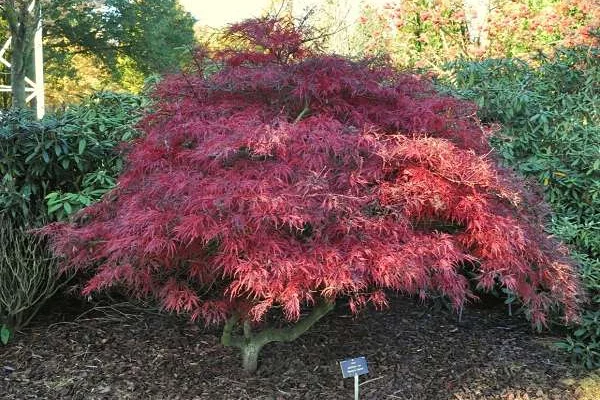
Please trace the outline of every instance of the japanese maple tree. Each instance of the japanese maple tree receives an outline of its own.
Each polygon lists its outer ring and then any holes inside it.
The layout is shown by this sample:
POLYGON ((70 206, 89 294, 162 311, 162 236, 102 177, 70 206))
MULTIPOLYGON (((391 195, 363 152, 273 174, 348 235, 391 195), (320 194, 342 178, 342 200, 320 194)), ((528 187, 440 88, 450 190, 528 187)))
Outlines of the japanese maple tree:
POLYGON ((146 135, 129 150, 126 168, 115 189, 100 202, 83 210, 69 223, 52 224, 45 229, 56 254, 63 256, 65 268, 94 272, 83 292, 88 294, 117 284, 129 288, 135 295, 156 297, 167 310, 189 314, 192 320, 224 324, 222 344, 241 348, 244 369, 255 370, 259 351, 268 342, 293 340, 334 307, 335 299, 346 298, 353 313, 370 303, 377 308, 385 307, 387 290, 425 297, 432 292, 446 295, 458 309, 473 296, 474 284, 485 290, 501 284, 517 295, 530 312, 533 322, 543 324, 550 308, 558 304, 567 320, 577 314, 578 283, 572 266, 541 229, 536 199, 518 190, 520 184, 495 165, 472 104, 435 93, 430 84, 416 76, 402 74, 377 60, 355 61, 310 51, 304 30, 283 19, 251 20, 231 26, 227 36, 228 47, 211 56, 222 67, 211 75, 203 69, 204 52, 198 54, 196 72, 169 76, 157 87, 155 110, 141 125, 146 135), (288 325, 267 327, 264 321, 280 311, 288 325), (476 271, 475 278, 467 278, 463 271, 476 271))

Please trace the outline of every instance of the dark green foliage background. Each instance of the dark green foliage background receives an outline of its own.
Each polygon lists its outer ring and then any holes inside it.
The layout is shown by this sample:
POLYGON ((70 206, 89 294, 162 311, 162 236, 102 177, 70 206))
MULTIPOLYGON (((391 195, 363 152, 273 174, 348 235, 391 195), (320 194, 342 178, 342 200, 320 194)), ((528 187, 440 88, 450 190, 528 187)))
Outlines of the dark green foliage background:
POLYGON ((181 7, 177 0, 150 0, 140 1, 118 0, 106 0, 100 8, 96 2, 80 0, 49 0, 49 4, 44 8, 45 29, 47 38, 46 48, 47 54, 45 58, 51 67, 54 74, 63 74, 70 70, 69 59, 75 52, 83 52, 97 57, 118 76, 120 72, 117 66, 117 58, 122 55, 131 58, 140 72, 147 76, 156 73, 168 73, 178 69, 187 59, 188 50, 196 45, 193 27, 195 19, 181 7))
POLYGON ((134 127, 148 103, 143 97, 126 94, 100 92, 58 114, 50 115, 38 122, 26 111, 0 111, 0 176, 2 184, 0 190, 0 214, 21 225, 38 225, 52 219, 61 219, 96 200, 112 187, 122 167, 121 151, 118 144, 135 138, 138 134, 134 127))
POLYGON ((477 103, 480 117, 484 123, 500 123, 502 128, 492 139, 492 144, 507 166, 526 176, 532 177, 540 183, 553 210, 553 215, 547 226, 548 232, 556 235, 571 246, 574 258, 579 262, 581 275, 591 301, 580 325, 572 330, 572 335, 559 345, 573 354, 574 358, 590 368, 600 366, 600 58, 600 49, 591 46, 559 50, 551 57, 539 56, 533 65, 517 59, 490 59, 479 62, 455 62, 445 67, 450 77, 439 82, 443 89, 477 103))

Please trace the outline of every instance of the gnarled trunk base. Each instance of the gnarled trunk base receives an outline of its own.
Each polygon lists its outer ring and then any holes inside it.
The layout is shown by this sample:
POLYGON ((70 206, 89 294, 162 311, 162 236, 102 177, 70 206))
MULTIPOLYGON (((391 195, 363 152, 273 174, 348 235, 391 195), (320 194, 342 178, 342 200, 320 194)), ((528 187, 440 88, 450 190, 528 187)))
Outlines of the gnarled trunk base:
POLYGON ((261 350, 263 346, 259 346, 255 343, 247 343, 241 348, 242 356, 242 366, 245 372, 249 373, 253 373, 257 370, 258 362, 258 357, 261 350))
POLYGON ((258 366, 258 359, 260 352, 265 345, 272 342, 289 342, 294 340, 306 331, 326 314, 334 308, 334 302, 326 301, 322 301, 314 307, 310 315, 302 319, 294 325, 282 329, 271 328, 255 333, 251 332, 250 322, 247 320, 243 321, 243 336, 234 334, 234 329, 240 325, 240 319, 239 315, 232 316, 225 324, 221 340, 222 344, 226 346, 231 346, 239 348, 242 354, 242 368, 248 373, 254 373, 258 366))

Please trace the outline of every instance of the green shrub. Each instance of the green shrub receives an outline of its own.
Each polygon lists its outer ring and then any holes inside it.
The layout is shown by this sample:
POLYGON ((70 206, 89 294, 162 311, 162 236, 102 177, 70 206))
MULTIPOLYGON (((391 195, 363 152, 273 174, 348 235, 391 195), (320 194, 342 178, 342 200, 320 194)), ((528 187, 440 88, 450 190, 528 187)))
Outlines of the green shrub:
POLYGON ((456 94, 476 102, 480 108, 480 116, 484 122, 500 122, 503 129, 491 140, 507 165, 526 175, 535 177, 545 189, 545 193, 557 216, 551 225, 552 230, 573 245, 577 250, 596 258, 600 257, 600 88, 600 65, 598 48, 576 48, 561 51, 552 59, 540 58, 540 67, 532 67, 519 60, 488 60, 477 63, 458 62, 448 66, 453 75, 449 83, 456 94))
POLYGON ((138 136, 135 126, 148 102, 143 97, 105 92, 101 92, 62 112, 37 121, 26 111, 0 111, 0 168, 0 241, 2 245, 0 252, 0 343, 6 343, 14 331, 26 325, 44 303, 68 279, 60 276, 56 263, 49 254, 44 243, 27 233, 27 229, 44 224, 47 220, 64 219, 81 208, 96 201, 115 184, 115 179, 122 167, 120 143, 132 140, 138 136))
POLYGON ((94 95, 80 104, 69 108, 60 114, 47 116, 42 121, 35 121, 27 112, 21 111, 0 112, 0 176, 2 180, 0 195, 0 214, 7 216, 14 221, 31 221, 35 224, 49 216, 53 219, 60 219, 97 200, 114 185, 114 179, 123 167, 118 143, 136 138, 137 132, 134 128, 146 103, 144 98, 127 94, 102 92, 94 95))
POLYGON ((492 143, 506 164, 524 175, 535 178, 542 186, 554 212, 547 230, 571 245, 574 257, 580 262, 580 275, 589 293, 591 302, 580 326, 574 328, 569 337, 561 346, 571 352, 575 358, 589 367, 600 367, 600 359, 596 347, 600 341, 600 102, 600 52, 598 48, 579 47, 560 50, 551 58, 540 56, 535 67, 516 59, 492 59, 479 62, 456 62, 447 66, 449 77, 440 83, 450 92, 478 103, 480 118, 486 123, 501 123, 502 127, 492 138, 492 143))
POLYGON ((45 301, 53 295, 67 279, 59 279, 60 273, 56 261, 39 238, 28 233, 24 227, 16 225, 5 219, 0 219, 0 241, 2 245, 0 252, 0 340, 5 345, 13 332, 23 327, 33 318, 45 301))
POLYGON ((560 348, 570 353, 573 361, 581 364, 590 369, 597 368, 600 364, 600 312, 587 311, 583 316, 579 325, 571 331, 570 335, 560 342, 555 345, 560 348))

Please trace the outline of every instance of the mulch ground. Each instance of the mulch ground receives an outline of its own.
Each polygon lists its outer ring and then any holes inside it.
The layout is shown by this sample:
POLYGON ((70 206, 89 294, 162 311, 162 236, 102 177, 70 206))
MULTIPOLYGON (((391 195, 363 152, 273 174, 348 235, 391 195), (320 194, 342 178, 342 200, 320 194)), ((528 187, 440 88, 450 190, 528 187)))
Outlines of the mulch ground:
POLYGON ((455 315, 416 304, 412 299, 394 299, 389 309, 381 312, 367 311, 356 317, 348 317, 341 306, 293 343, 271 344, 263 349, 258 372, 253 376, 247 376, 241 371, 238 351, 220 346, 218 329, 198 327, 180 318, 123 304, 111 307, 95 307, 82 314, 81 305, 66 309, 64 302, 50 306, 8 346, 0 348, 0 399, 18 399, 353 399, 353 379, 342 379, 338 361, 361 355, 367 357, 370 373, 361 377, 361 399, 448 400, 496 399, 509 400, 573 400, 579 398, 573 381, 585 374, 570 364, 563 354, 551 347, 559 333, 536 334, 522 317, 508 317, 501 305, 489 309, 471 308, 464 311, 460 325, 455 315))

